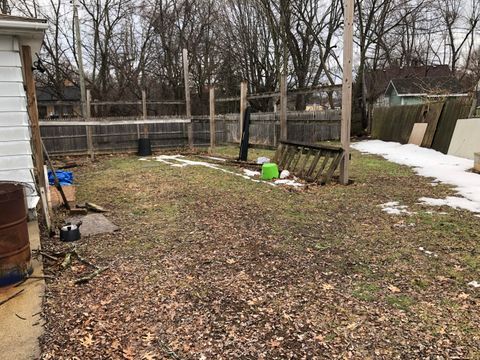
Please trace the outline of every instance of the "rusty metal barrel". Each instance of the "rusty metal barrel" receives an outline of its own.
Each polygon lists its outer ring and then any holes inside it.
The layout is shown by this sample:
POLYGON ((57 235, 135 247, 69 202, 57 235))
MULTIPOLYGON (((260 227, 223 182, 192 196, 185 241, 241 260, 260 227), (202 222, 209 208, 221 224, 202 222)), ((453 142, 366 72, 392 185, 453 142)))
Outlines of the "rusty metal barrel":
POLYGON ((27 220, 27 209, 25 199, 25 193, 23 185, 10 183, 0 183, 0 286, 9 285, 21 281, 32 272, 30 247, 27 220))

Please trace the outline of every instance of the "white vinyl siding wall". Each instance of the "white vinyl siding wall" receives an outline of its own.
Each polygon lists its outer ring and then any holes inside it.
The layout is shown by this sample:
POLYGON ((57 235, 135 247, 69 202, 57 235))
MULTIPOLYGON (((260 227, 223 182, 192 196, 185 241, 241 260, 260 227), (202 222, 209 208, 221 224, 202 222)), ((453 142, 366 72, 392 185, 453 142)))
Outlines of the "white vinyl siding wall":
MULTIPOLYGON (((30 135, 29 120, 27 110, 26 96, 23 84, 22 67, 18 42, 14 36, 0 36, 0 181, 13 181, 27 183, 35 190, 34 181, 32 177, 33 167, 32 155, 30 141, 30 135)), ((27 199, 29 208, 34 208, 39 199, 34 192, 27 199)))

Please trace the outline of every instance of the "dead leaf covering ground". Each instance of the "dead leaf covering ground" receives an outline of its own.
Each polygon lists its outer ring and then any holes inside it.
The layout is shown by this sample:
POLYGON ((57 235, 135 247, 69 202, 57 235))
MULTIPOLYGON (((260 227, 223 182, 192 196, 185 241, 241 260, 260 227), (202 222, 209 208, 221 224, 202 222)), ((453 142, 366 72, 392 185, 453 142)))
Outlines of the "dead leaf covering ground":
MULTIPOLYGON (((354 153, 352 173, 355 184, 348 187, 336 185, 295 190, 259 184, 211 169, 199 167, 172 168, 165 164, 139 161, 133 157, 104 158, 98 163, 83 166, 76 171, 79 198, 97 203, 109 209, 108 217, 122 229, 114 234, 90 236, 77 244, 77 251, 92 263, 109 269, 86 284, 74 285, 73 281, 92 269, 77 261, 64 271, 52 259, 45 259, 46 273, 57 275, 57 280, 49 281, 45 303, 46 332, 42 340, 42 359, 223 359, 426 358, 480 358, 480 332, 479 291, 465 285, 480 276, 479 219, 469 213, 450 209, 433 209, 417 204, 420 196, 444 196, 453 192, 445 186, 432 187, 428 179, 415 176, 410 170, 375 157, 354 153), (414 214, 394 216, 382 212, 378 205, 390 201, 402 201, 414 214), (419 247, 433 251, 438 257, 428 257, 419 247)), ((66 245, 43 238, 43 249, 52 253, 65 250, 66 245)))

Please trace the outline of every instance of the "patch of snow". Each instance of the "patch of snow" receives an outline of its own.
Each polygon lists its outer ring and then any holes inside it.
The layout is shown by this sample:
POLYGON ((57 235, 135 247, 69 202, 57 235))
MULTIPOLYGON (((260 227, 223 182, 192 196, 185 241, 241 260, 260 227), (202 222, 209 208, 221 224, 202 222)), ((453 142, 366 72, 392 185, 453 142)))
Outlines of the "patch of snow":
POLYGON ((407 210, 409 208, 405 205, 400 205, 398 201, 391 201, 393 202, 388 202, 383 204, 377 205, 383 209, 381 210, 391 215, 412 214, 411 212, 407 210))
MULTIPOLYGON (((475 203, 475 202, 463 197, 448 196, 444 199, 438 199, 426 197, 419 198, 422 204, 432 206, 447 206, 451 207, 455 209, 464 209, 468 210, 472 212, 480 212, 479 204, 475 203)), ((444 214, 446 213, 441 213, 444 214)))
POLYGON ((296 187, 300 187, 304 186, 303 184, 299 183, 294 180, 284 179, 277 179, 279 180, 275 180, 274 183, 276 185, 286 185, 296 187))
POLYGON ((418 250, 419 250, 426 254, 427 255, 435 257, 438 257, 438 255, 431 251, 429 251, 422 247, 419 247, 418 250))
POLYGON ((205 156, 203 157, 211 160, 218 161, 226 162, 227 160, 223 158, 221 158, 210 156, 205 156))
POLYGON ((140 158, 139 161, 152 161, 150 159, 144 158, 140 158))
MULTIPOLYGON (((154 160, 160 162, 164 163, 173 167, 177 167, 182 168, 188 166, 202 166, 213 169, 218 170, 225 173, 237 176, 259 183, 265 183, 273 186, 278 185, 275 183, 253 179, 247 174, 243 174, 228 170, 223 168, 216 164, 209 163, 209 162, 189 160, 184 157, 186 156, 178 155, 161 155, 154 158, 154 160)), ((289 183, 285 183, 284 185, 295 186, 293 187, 303 186, 302 184, 298 184, 294 182, 289 183)), ((261 173, 248 170, 248 171, 257 175, 261 173)), ((245 172, 248 169, 244 169, 245 172)))
POLYGON ((471 286, 475 288, 480 288, 480 282, 476 281, 472 281, 470 282, 466 285, 471 286))
POLYGON ((247 177, 253 177, 261 175, 259 171, 254 171, 247 169, 243 169, 244 172, 247 177))
POLYGON ((289 177, 290 176, 290 172, 287 170, 283 170, 280 174, 280 179, 285 179, 289 177))
POLYGON ((378 140, 370 140, 353 144, 352 147, 357 150, 362 152, 380 155, 388 160, 403 165, 411 166, 417 174, 421 176, 434 178, 436 182, 439 182, 455 186, 457 193, 468 201, 463 201, 461 197, 448 197, 443 204, 454 207, 480 213, 480 175, 469 171, 473 165, 472 160, 444 154, 434 150, 420 147, 412 144, 402 145, 395 142, 386 142, 378 140))

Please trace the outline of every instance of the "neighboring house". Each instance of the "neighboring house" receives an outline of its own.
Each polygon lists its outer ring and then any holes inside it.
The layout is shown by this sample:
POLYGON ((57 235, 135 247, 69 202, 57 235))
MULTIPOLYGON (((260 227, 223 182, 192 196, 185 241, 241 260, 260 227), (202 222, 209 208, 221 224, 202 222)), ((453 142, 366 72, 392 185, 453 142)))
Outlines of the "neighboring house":
POLYGON ((417 66, 403 67, 395 66, 384 69, 372 71, 365 74, 365 87, 366 101, 370 110, 374 107, 389 105, 389 98, 384 96, 388 87, 392 79, 417 79, 429 77, 429 78, 446 77, 453 76, 448 65, 438 65, 436 66, 417 66))
POLYGON ((451 76, 449 77, 434 77, 414 78, 392 79, 389 84, 385 93, 385 97, 388 98, 388 102, 389 106, 402 105, 410 105, 421 104, 427 101, 433 101, 447 98, 468 97, 469 94, 459 80, 451 76))
MULTIPOLYGON (((44 32, 48 26, 46 21, 36 19, 24 18, 6 15, 0 15, 0 181, 12 181, 25 183, 35 190, 33 174, 33 167, 31 144, 31 136, 26 95, 24 88, 24 67, 34 65, 22 63, 22 46, 27 45, 31 47, 32 58, 35 62, 35 53, 38 53, 44 37, 44 32)), ((34 191, 26 198, 30 209, 35 207, 39 199, 34 191)))
POLYGON ((80 105, 81 102, 80 89, 73 85, 65 85, 60 93, 49 87, 37 87, 36 91, 39 116, 41 119, 54 118, 62 118, 78 116, 81 112, 80 105))

